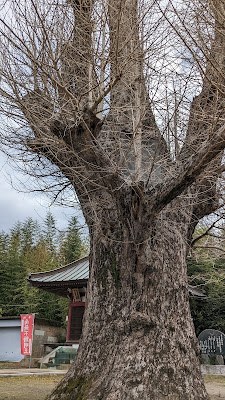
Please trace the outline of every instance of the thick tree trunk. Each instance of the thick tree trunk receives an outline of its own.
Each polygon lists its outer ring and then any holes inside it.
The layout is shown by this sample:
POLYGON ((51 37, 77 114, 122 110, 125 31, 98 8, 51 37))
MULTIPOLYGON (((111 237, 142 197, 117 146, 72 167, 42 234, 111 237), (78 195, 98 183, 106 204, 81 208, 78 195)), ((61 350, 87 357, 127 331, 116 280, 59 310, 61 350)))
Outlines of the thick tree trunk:
POLYGON ((127 222, 125 214, 110 224, 113 228, 107 238, 94 229, 92 237, 91 268, 82 341, 76 361, 62 382, 49 399, 116 400, 193 399, 197 400, 208 399, 202 379, 198 357, 198 346, 190 313, 186 269, 186 259, 190 221, 190 208, 180 208, 179 212, 167 205, 167 210, 147 223, 127 222))
MULTIPOLYGON (((210 0, 209 6, 184 8, 173 5, 166 7, 155 2, 146 7, 136 0, 111 0, 98 5, 90 0, 69 0, 63 8, 57 3, 47 14, 32 0, 31 15, 28 8, 13 7, 12 25, 2 19, 3 49, 3 84, 0 91, 6 116, 14 118, 16 123, 11 125, 4 140, 19 149, 29 150, 28 161, 37 153, 38 165, 43 156, 57 168, 53 171, 47 167, 40 177, 56 177, 56 187, 61 174, 74 186, 90 230, 91 244, 91 267, 82 340, 75 363, 62 382, 51 396, 50 400, 114 400, 207 399, 198 361, 198 347, 190 314, 185 260, 193 227, 201 217, 215 210, 218 178, 222 172, 221 163, 225 146, 225 130, 223 114, 224 100, 224 0, 210 0), (179 106, 186 113, 186 102, 190 95, 189 72, 177 75, 177 68, 182 60, 183 44, 187 49, 187 54, 191 54, 190 77, 197 66, 203 75, 202 91, 192 102, 186 138, 183 129, 180 138, 184 143, 179 155, 174 159, 155 120, 164 121, 164 101, 160 112, 160 97, 164 96, 161 85, 167 82, 169 94, 174 76, 174 89, 181 87, 179 106), (172 27, 172 44, 179 61, 174 63, 166 50, 169 37, 163 33, 172 27), (67 4, 72 6, 74 14, 73 26, 67 28, 68 16, 67 4), (21 112, 33 132, 30 136, 22 121, 21 129, 17 129, 21 112), (198 40, 202 45, 213 29, 211 51, 208 45, 198 49, 198 40), (101 76, 98 88, 99 65, 104 63, 105 92, 101 76), (97 109, 102 102, 106 103, 103 121, 99 119, 97 109), (108 45, 101 44, 101 28, 105 26, 108 45), (150 37, 153 30, 162 34, 161 43, 150 37), (198 24, 197 36, 192 35, 192 15, 194 24, 198 24), (146 89, 145 72, 149 75, 150 88, 146 89), (156 107, 156 120, 152 108, 153 101, 156 107), (15 130, 10 139, 11 132, 14 124, 15 130), (56 32, 52 27, 58 22, 56 32), (34 90, 30 89, 34 80, 34 90)), ((168 113, 168 129, 171 133, 171 144, 175 141, 172 123, 173 108, 168 113)), ((193 94, 199 86, 193 87, 193 94)), ((61 189, 56 196, 61 196, 61 189)))

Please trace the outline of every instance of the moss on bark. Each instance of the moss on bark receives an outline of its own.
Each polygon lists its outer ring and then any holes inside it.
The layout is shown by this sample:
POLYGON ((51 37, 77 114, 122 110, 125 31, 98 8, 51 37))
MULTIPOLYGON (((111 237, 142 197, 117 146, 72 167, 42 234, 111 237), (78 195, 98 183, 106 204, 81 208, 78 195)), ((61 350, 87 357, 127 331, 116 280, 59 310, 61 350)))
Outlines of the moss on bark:
POLYGON ((53 393, 53 394, 57 400, 58 399, 64 398, 67 400, 86 400, 92 385, 92 378, 87 378, 83 376, 78 376, 76 379, 70 378, 67 383, 66 387, 61 387, 56 389, 53 393))

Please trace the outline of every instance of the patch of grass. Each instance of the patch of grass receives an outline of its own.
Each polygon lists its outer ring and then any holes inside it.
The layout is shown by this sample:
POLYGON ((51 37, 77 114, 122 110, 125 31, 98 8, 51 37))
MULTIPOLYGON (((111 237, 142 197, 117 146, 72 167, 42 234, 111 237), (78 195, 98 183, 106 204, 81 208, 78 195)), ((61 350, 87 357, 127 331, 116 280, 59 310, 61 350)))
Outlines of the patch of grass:
POLYGON ((0 362, 0 369, 20 369, 21 367, 20 363, 18 362, 0 362))
POLYGON ((40 376, 10 377, 0 377, 0 399, 3 400, 45 400, 46 398, 51 392, 59 382, 62 378, 62 376, 55 376, 40 376))
MULTIPOLYGON (((63 376, 40 376, 10 377, 4 377, 0 378, 0 400, 45 400, 46 398, 61 380, 63 376)), ((204 379, 207 385, 207 389, 211 400, 225 400, 225 376, 204 376, 204 379)), ((83 377, 79 377, 78 379, 70 382, 70 387, 68 397, 71 396, 72 400, 83 400, 86 398, 91 386, 91 380, 87 379, 87 380, 83 377), (74 390, 78 392, 74 395, 74 390)))
POLYGON ((216 382, 220 383, 224 383, 225 385, 225 376, 217 375, 208 375, 204 376, 204 381, 207 383, 216 382))

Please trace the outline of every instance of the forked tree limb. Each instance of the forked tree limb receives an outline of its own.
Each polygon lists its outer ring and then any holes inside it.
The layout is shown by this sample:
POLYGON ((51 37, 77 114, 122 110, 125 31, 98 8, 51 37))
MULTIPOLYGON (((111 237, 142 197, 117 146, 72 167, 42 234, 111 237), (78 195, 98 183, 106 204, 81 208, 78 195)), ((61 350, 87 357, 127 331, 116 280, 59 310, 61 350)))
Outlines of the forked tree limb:
POLYGON ((174 171, 170 171, 174 178, 165 179, 165 181, 161 184, 156 185, 155 188, 149 190, 148 193, 151 203, 150 207, 154 212, 158 212, 164 208, 169 203, 175 198, 181 194, 197 180, 208 166, 218 155, 222 154, 225 148, 225 125, 221 126, 209 141, 204 144, 196 155, 188 159, 185 166, 183 163, 174 168, 174 171))

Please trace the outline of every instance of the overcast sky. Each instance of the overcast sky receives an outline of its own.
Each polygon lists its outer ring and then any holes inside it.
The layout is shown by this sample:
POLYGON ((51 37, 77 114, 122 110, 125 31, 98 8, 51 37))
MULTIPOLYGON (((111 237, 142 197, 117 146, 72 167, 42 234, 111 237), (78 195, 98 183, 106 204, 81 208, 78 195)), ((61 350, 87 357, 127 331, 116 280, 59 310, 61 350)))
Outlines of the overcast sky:
POLYGON ((6 164, 6 157, 0 152, 0 231, 8 232, 11 227, 18 221, 24 222, 26 218, 31 217, 36 220, 42 222, 45 217, 47 212, 50 211, 56 219, 58 229, 61 230, 66 228, 69 219, 72 215, 76 215, 79 219, 80 223, 83 224, 84 222, 80 211, 67 207, 52 205, 54 206, 49 207, 51 200, 46 196, 42 196, 38 194, 25 193, 19 192, 13 188, 10 182, 12 177, 15 186, 19 187, 19 180, 23 181, 26 178, 17 173, 6 164))

